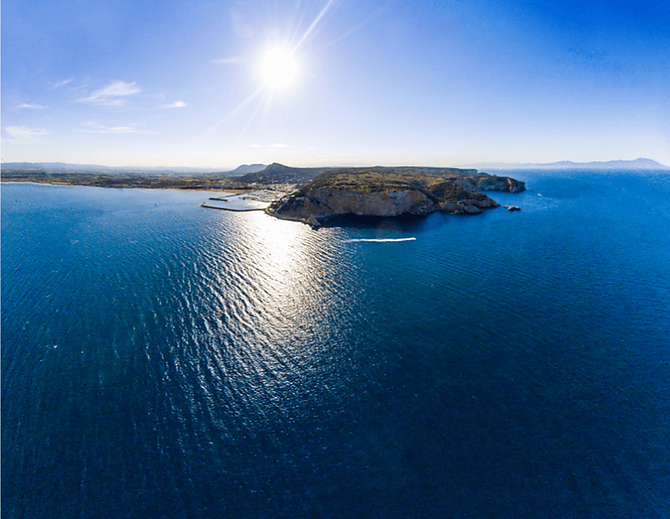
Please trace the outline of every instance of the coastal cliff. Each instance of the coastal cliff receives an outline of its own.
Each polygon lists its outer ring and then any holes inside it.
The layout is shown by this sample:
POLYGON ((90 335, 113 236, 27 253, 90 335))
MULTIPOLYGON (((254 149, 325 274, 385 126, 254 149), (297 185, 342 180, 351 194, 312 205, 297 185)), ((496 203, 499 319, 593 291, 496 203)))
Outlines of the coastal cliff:
POLYGON ((475 189, 515 192, 525 190, 524 184, 513 179, 483 175, 464 175, 448 178, 444 176, 417 171, 408 171, 389 168, 385 171, 380 168, 349 168, 336 170, 321 175, 295 192, 275 202, 267 209, 268 213, 280 218, 300 221, 316 226, 328 217, 350 214, 362 216, 395 217, 402 215, 422 216, 438 211, 454 214, 478 214, 484 209, 498 207, 498 203, 484 194, 475 192, 475 189))
POLYGON ((469 175, 465 176, 452 178, 454 182, 466 191, 492 191, 515 192, 520 192, 525 190, 525 183, 509 177, 489 175, 469 175))

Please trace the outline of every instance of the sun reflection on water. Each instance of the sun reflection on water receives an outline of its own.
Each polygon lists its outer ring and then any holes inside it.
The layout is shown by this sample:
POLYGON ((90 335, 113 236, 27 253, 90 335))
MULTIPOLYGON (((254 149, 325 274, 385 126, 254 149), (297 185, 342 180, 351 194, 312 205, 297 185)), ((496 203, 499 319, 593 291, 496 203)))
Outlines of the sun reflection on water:
POLYGON ((264 323, 266 329, 261 331, 271 343, 285 342, 289 336, 299 343, 308 341, 318 324, 338 309, 336 293, 342 280, 342 270, 340 240, 323 231, 317 232, 302 224, 280 220, 261 213, 248 213, 233 219, 236 223, 235 233, 243 233, 244 253, 238 258, 242 264, 240 270, 247 278, 248 286, 251 291, 250 298, 256 311, 262 314, 256 322, 264 323))

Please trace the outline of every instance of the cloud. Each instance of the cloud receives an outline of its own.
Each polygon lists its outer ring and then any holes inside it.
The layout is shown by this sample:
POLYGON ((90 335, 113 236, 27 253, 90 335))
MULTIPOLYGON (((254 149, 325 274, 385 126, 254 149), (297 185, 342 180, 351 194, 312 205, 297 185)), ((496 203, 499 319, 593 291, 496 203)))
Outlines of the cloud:
POLYGON ((77 101, 82 102, 96 103, 106 106, 121 106, 125 104, 126 98, 141 91, 140 87, 136 86, 135 82, 129 83, 117 80, 113 82, 109 85, 92 93, 89 97, 80 99, 77 101))
POLYGON ((163 108, 178 108, 185 107, 186 105, 186 103, 182 101, 175 101, 174 103, 163 105, 163 108))
POLYGON ((218 64, 237 64, 243 62, 242 58, 238 57, 230 57, 228 58, 224 58, 212 60, 211 63, 218 64))
POLYGON ((27 103, 23 103, 19 105, 18 104, 17 108, 32 109, 42 109, 46 108, 45 106, 34 104, 27 103))
POLYGON ((71 87, 71 90, 74 91, 83 89, 87 87, 91 78, 87 76, 80 85, 71 87))
POLYGON ((51 88, 54 89, 61 87, 73 81, 74 79, 75 78, 70 78, 60 81, 59 81, 53 84, 51 88))
POLYGON ((13 139, 20 141, 24 141, 29 140, 34 137, 42 135, 47 135, 49 132, 39 129, 34 129, 23 127, 6 127, 2 129, 13 139))
POLYGON ((78 131, 85 133, 92 133, 115 134, 157 134, 155 132, 140 130, 134 126, 118 126, 114 127, 98 127, 94 129, 81 129, 78 131))

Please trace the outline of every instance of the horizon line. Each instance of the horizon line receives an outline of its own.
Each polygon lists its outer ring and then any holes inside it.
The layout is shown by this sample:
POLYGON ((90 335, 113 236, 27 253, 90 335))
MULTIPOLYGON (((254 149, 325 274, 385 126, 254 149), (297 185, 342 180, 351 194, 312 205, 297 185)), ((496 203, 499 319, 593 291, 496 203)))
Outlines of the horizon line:
POLYGON ((603 161, 581 161, 563 160, 551 162, 473 162, 466 164, 434 166, 429 166, 413 164, 395 164, 391 166, 384 166, 378 163, 374 165, 362 165, 358 164, 334 165, 288 166, 282 163, 276 162, 265 163, 257 162, 243 163, 231 168, 227 166, 194 166, 172 165, 113 165, 55 161, 40 161, 36 162, 22 161, 0 161, 1 166, 12 164, 47 165, 53 165, 116 169, 130 168, 137 169, 179 169, 231 171, 244 166, 256 166, 261 165, 266 167, 272 164, 278 164, 294 168, 319 168, 323 167, 330 168, 353 167, 410 167, 433 168, 448 168, 475 169, 480 168, 509 169, 529 167, 566 166, 595 165, 603 165, 620 163, 651 162, 663 169, 670 169, 669 166, 650 158, 640 157, 636 159, 614 159, 603 161))

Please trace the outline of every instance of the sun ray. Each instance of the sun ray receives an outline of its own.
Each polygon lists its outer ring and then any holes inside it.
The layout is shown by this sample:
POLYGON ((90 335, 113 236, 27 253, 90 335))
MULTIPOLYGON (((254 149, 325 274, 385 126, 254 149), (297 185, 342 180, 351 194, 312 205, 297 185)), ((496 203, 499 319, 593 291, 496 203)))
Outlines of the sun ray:
POLYGON ((327 0, 317 15, 297 43, 291 47, 274 47, 267 52, 260 64, 261 71, 264 81, 261 86, 225 116, 206 130, 197 136, 195 140, 202 140, 236 115, 251 105, 254 101, 258 100, 249 118, 238 134, 238 140, 250 126, 262 108, 265 116, 269 108, 270 102, 273 96, 273 91, 288 86, 293 80, 297 72, 297 64, 293 54, 300 47, 315 29, 333 4, 334 0, 327 0))
POLYGON ((208 135, 227 121, 232 118, 235 114, 239 112, 252 102, 259 95, 264 92, 264 86, 260 86, 254 93, 252 93, 249 97, 243 101, 223 118, 207 130, 200 134, 198 140, 202 139, 208 135))
POLYGON ((330 7, 334 0, 328 0, 324 6, 314 20, 302 37, 293 48, 293 52, 294 51, 299 48, 315 28, 320 21, 326 13, 330 7))
POLYGON ((265 92, 263 96, 259 100, 251 115, 246 123, 242 129, 238 132, 237 143, 241 138, 252 124, 262 107, 266 107, 265 108, 264 112, 267 112, 267 107, 272 96, 270 92, 265 92))

